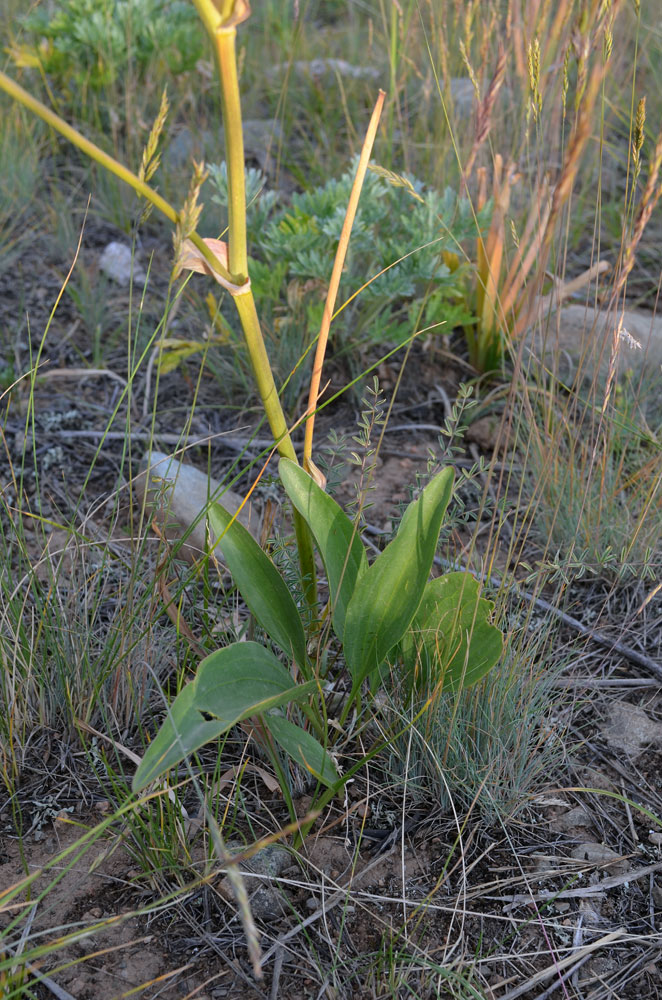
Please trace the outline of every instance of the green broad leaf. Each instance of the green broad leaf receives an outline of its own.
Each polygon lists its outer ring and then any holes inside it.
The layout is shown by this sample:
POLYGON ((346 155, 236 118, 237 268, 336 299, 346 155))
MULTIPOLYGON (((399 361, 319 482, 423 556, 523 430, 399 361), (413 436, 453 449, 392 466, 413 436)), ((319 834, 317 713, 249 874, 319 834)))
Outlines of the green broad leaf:
POLYGON ((243 719, 263 713, 269 709, 306 698, 318 689, 315 681, 295 685, 290 674, 269 650, 255 642, 233 644, 213 653, 201 662, 195 679, 182 690, 170 707, 168 716, 144 756, 133 779, 133 790, 139 791, 206 744, 216 739, 243 719))
POLYGON ((443 470, 427 485, 418 498, 406 510, 396 536, 360 578, 347 608, 343 640, 345 657, 353 679, 353 689, 357 689, 364 678, 381 664, 390 650, 402 639, 420 604, 432 565, 443 517, 451 497, 454 474, 451 468, 443 470))
POLYGON ((132 784, 134 792, 139 792, 208 742, 218 738, 227 728, 224 723, 216 719, 209 721, 194 706, 195 680, 185 686, 170 706, 168 715, 154 739, 147 749, 135 773, 132 784))
POLYGON ((317 740, 310 734, 300 727, 279 715, 269 715, 264 717, 264 721, 276 741, 287 754, 298 764, 310 773, 318 780, 328 787, 334 786, 340 779, 332 758, 317 740))
POLYGON ((208 514, 210 526, 216 537, 221 539, 220 548, 237 587, 249 609, 270 637, 304 670, 306 662, 306 643, 303 625, 294 600, 277 569, 249 532, 218 503, 211 503, 208 514))
POLYGON ((354 525, 333 498, 326 494, 299 465, 283 457, 279 464, 279 474, 290 500, 309 526, 323 561, 330 589, 334 630, 341 642, 344 634, 346 611, 357 582, 368 568, 366 553, 354 525))
POLYGON ((416 678, 416 684, 422 694, 441 684, 441 688, 456 691, 476 683, 498 662, 503 650, 503 635, 499 628, 488 622, 494 608, 493 602, 480 597, 480 584, 470 573, 454 572, 429 582, 413 621, 411 630, 404 638, 402 644, 403 659, 416 678))
POLYGON ((297 685, 289 672, 267 648, 255 642, 240 642, 216 651, 201 661, 195 681, 194 705, 198 710, 214 716, 228 728, 248 717, 265 712, 269 709, 294 701, 302 700, 318 690, 316 680, 297 685))

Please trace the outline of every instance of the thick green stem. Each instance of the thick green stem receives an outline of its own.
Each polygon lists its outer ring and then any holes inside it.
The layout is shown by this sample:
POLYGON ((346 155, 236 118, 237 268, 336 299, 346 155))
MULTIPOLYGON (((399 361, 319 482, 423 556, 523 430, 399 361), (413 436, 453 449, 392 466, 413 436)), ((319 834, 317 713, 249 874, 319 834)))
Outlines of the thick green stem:
MULTIPOLYGON (((261 331, 252 290, 249 284, 246 291, 232 296, 237 309, 262 404, 280 455, 298 463, 273 377, 261 331)), ((306 523, 298 512, 294 510, 293 517, 301 570, 306 598, 312 608, 316 601, 316 578, 311 535, 306 523)))
POLYGON ((221 28, 215 34, 221 89, 221 96, 228 178, 228 243, 229 265, 236 284, 243 284, 248 276, 246 222, 245 169, 243 134, 236 56, 236 28, 221 28))
MULTIPOLYGON (((176 225, 179 221, 179 214, 174 207, 130 170, 85 137, 0 70, 0 88, 39 117, 93 160, 133 188, 135 192, 149 201, 171 221, 176 225)), ((222 265, 197 233, 192 233, 189 238, 212 268, 228 281, 232 281, 230 274, 222 265)))
MULTIPOLYGON (((247 285, 246 292, 234 292, 233 297, 241 323, 254 374, 263 406, 280 455, 298 462, 278 395, 262 334, 252 291, 248 282, 244 145, 236 54, 236 30, 234 26, 219 26, 213 33, 218 62, 225 141, 229 199, 228 208, 228 263, 235 285, 247 285)), ((316 604, 316 576, 311 532, 303 518, 295 511, 293 517, 300 565, 306 601, 312 609, 316 604)))
POLYGON ((239 316, 260 396, 271 431, 278 446, 278 453, 296 462, 297 458, 292 444, 269 362, 261 330, 251 287, 247 284, 247 291, 232 295, 239 316))

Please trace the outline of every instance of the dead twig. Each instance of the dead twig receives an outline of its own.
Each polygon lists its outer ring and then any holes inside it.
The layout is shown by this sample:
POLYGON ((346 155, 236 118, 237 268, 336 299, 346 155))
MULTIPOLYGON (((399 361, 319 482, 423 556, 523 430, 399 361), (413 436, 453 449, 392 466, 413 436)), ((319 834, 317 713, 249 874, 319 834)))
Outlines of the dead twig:
POLYGON ((580 953, 574 952, 564 958, 557 961, 537 973, 525 983, 503 995, 499 1000, 515 1000, 536 986, 545 982, 566 969, 574 969, 578 961, 589 958, 591 954, 621 939, 625 932, 620 928, 605 935, 597 941, 586 945, 582 948, 580 953))
POLYGON ((485 898, 500 899, 509 903, 508 909, 518 905, 540 902, 546 902, 574 898, 587 898, 591 896, 601 895, 606 890, 616 888, 626 883, 630 883, 650 875, 662 869, 662 862, 658 862, 637 870, 632 870, 619 875, 610 876, 595 885, 585 885, 578 888, 557 891, 549 890, 543 890, 535 895, 527 893, 520 893, 498 897, 483 897, 485 898))
POLYGON ((242 451, 251 447, 262 450, 271 449, 273 445, 273 440, 245 437, 238 437, 226 432, 219 432, 202 437, 189 442, 184 445, 182 435, 174 433, 154 433, 146 431, 119 431, 54 429, 52 433, 66 439, 115 440, 135 440, 154 441, 166 444, 173 444, 181 446, 175 454, 221 439, 222 444, 235 451, 242 451))

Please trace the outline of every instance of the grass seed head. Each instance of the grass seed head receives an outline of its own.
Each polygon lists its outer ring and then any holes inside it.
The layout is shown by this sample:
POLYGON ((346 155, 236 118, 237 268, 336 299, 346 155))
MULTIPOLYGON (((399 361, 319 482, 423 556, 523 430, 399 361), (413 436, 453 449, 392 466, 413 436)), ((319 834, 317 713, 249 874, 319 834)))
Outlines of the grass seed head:
POLYGON ((641 151, 643 147, 645 136, 646 106, 646 96, 639 99, 635 120, 632 143, 632 153, 634 176, 635 183, 640 173, 641 167, 641 151))
POLYGON ((540 45, 539 40, 536 36, 528 49, 528 57, 527 61, 529 80, 531 108, 533 115, 534 122, 537 122, 538 117, 542 110, 542 96, 540 88, 540 45))
POLYGON ((199 201, 200 190, 207 176, 207 172, 204 163, 194 161, 194 170, 192 175, 186 200, 180 213, 179 218, 173 238, 175 259, 175 277, 179 274, 181 268, 179 263, 184 242, 197 228, 203 205, 199 201))

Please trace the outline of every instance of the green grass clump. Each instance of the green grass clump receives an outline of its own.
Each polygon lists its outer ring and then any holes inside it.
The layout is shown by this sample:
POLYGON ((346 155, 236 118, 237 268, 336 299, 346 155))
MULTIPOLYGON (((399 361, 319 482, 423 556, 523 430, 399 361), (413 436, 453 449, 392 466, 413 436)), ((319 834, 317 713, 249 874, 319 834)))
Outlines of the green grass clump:
POLYGON ((570 753, 563 725, 558 722, 560 706, 555 684, 564 667, 554 650, 555 634, 536 634, 530 614, 524 609, 512 618, 524 617, 526 623, 510 633, 503 659, 486 680, 467 690, 454 694, 440 691, 434 671, 430 671, 425 689, 412 700, 407 686, 395 672, 383 716, 402 726, 410 719, 410 724, 391 752, 389 770, 395 787, 405 786, 412 803, 436 802, 443 813, 452 808, 457 816, 476 808, 487 825, 505 821, 530 810, 531 799, 546 785, 549 774, 557 771, 570 753))

